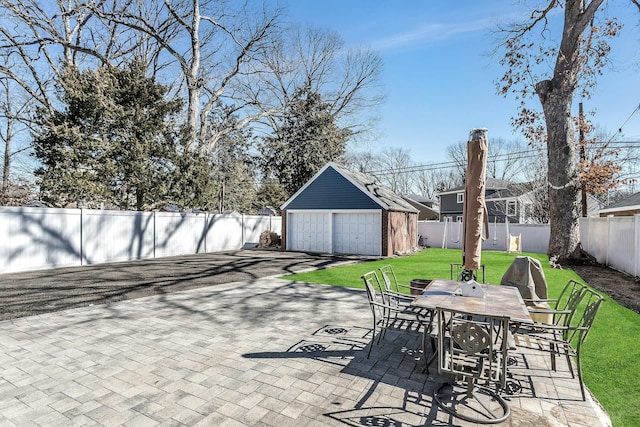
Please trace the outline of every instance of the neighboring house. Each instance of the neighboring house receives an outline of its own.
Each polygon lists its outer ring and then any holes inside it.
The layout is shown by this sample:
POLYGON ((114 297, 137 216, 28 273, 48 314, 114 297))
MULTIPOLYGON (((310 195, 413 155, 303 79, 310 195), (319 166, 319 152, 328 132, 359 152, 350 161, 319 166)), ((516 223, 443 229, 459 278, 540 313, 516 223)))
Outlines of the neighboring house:
POLYGON ((439 214, 438 207, 433 200, 428 199, 418 195, 411 195, 402 197, 406 201, 419 211, 418 216, 418 221, 433 220, 439 220, 439 214))
MULTIPOLYGON (((490 178, 486 180, 485 193, 485 198, 489 222, 496 222, 503 223, 508 220, 511 223, 525 223, 530 221, 532 205, 531 195, 528 187, 522 184, 518 184, 507 181, 490 178)), ((450 221, 457 222, 462 221, 465 186, 459 186, 439 193, 440 201, 440 221, 444 222, 447 218, 451 218, 450 221)))
POLYGON ((279 214, 280 214, 278 209, 270 206, 264 206, 257 211, 257 215, 268 216, 279 216, 279 214))
MULTIPOLYGON (((509 223, 529 223, 536 222, 533 217, 534 195, 531 183, 514 183, 507 181, 490 178, 486 181, 485 198, 489 222, 505 223, 508 219, 509 223)), ((446 218, 451 218, 450 221, 457 222, 462 221, 464 196, 464 187, 460 186, 440 193, 440 221, 444 222, 446 218)), ((588 195, 587 200, 587 216, 597 216, 602 206, 601 202, 595 197, 588 195)))
POLYGON ((617 216, 632 216, 636 214, 640 214, 640 192, 639 192, 617 202, 611 204, 605 207, 599 211, 599 217, 605 217, 610 215, 617 216))
POLYGON ((283 221, 282 228, 282 246, 284 250, 383 256, 389 256, 410 251, 417 247, 417 224, 418 210, 403 199, 371 177, 348 170, 330 161, 281 207, 283 221))

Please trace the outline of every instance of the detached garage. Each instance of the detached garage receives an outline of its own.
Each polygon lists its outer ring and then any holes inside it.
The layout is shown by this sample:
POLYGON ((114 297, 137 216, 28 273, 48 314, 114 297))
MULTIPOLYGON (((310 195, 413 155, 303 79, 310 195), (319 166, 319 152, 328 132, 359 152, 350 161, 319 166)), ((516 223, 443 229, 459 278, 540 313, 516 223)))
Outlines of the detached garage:
POLYGON ((333 163, 328 163, 282 206, 282 239, 283 249, 293 251, 387 256, 412 250, 417 247, 417 221, 418 211, 402 198, 370 177, 346 169, 333 163))

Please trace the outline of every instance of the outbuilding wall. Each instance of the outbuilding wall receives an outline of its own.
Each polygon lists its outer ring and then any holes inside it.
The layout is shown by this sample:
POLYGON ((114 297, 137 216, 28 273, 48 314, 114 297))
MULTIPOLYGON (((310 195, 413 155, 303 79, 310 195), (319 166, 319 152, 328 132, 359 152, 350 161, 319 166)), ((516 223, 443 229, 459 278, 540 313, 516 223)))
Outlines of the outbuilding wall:
POLYGON ((416 248, 417 244, 417 213, 405 212, 401 212, 383 211, 382 222, 382 256, 392 256, 397 253, 406 253, 416 248))

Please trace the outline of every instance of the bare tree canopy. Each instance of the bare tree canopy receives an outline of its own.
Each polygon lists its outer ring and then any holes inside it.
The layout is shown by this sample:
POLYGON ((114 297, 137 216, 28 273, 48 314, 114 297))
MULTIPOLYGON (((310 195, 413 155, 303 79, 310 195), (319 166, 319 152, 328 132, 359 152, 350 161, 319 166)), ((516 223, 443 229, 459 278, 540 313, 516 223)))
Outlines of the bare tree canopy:
MULTIPOLYGON (((523 180, 521 174, 526 165, 531 154, 529 149, 521 142, 517 140, 507 140, 503 138, 492 138, 489 142, 489 149, 487 161, 487 177, 516 182, 523 180)), ((447 154, 451 162, 455 164, 455 168, 461 179, 464 178, 467 166, 467 142, 461 141, 447 147, 447 154)))

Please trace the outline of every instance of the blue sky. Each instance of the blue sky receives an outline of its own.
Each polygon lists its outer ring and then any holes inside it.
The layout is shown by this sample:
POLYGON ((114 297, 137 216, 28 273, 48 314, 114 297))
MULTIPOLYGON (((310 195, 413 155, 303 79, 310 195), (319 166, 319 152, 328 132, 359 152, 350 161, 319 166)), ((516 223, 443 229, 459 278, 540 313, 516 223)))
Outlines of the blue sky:
MULTIPOLYGON (((403 0, 389 1, 367 0, 289 0, 288 13, 292 20, 334 30, 344 39, 347 47, 367 46, 376 50, 383 57, 384 67, 382 80, 387 98, 379 111, 379 139, 371 144, 374 152, 384 147, 397 147, 409 150, 415 163, 422 164, 446 160, 446 146, 468 139, 469 130, 478 127, 489 128, 489 138, 523 139, 510 128, 510 119, 516 110, 516 101, 496 95, 494 81, 504 73, 496 57, 491 56, 495 39, 490 33, 496 22, 511 21, 522 15, 521 6, 515 1, 415 1, 403 0)), ((640 14, 625 2, 618 2, 609 11, 625 24, 623 35, 613 44, 612 69, 599 79, 593 98, 584 101, 585 110, 596 110, 594 124, 611 132, 618 129, 640 104, 640 26, 640 14)), ((636 111, 623 128, 624 140, 640 140, 640 112, 636 111)))

